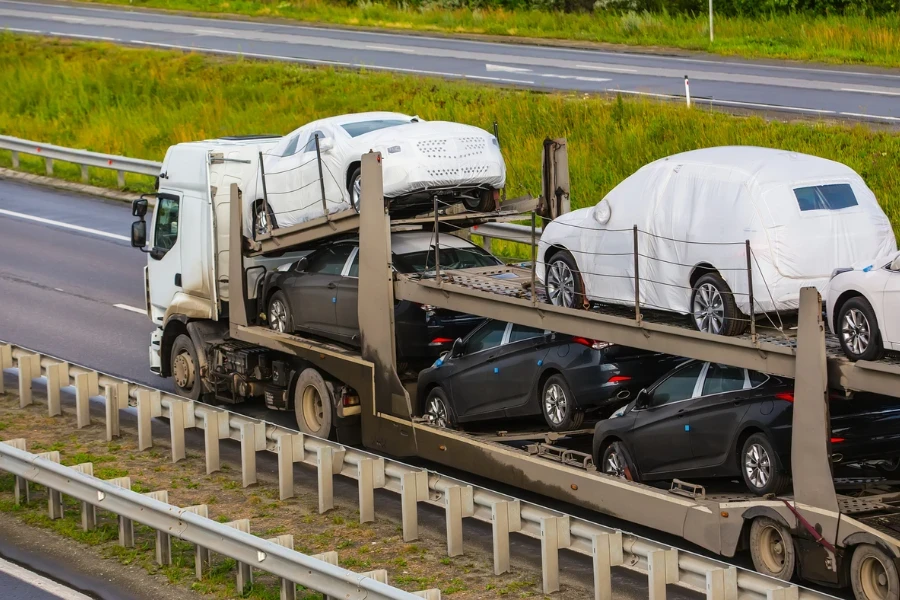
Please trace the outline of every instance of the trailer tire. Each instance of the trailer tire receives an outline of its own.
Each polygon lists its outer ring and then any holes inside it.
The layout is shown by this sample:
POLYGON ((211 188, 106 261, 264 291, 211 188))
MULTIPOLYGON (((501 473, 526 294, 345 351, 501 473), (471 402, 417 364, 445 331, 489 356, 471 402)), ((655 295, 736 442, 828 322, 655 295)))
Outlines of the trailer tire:
POLYGON ((298 428, 303 433, 325 439, 330 439, 334 432, 334 401, 330 389, 319 372, 313 368, 307 368, 300 373, 294 387, 294 406, 298 428))
POLYGON ((852 588, 856 600, 900 600, 900 581, 896 562, 879 548, 870 544, 861 544, 854 549, 851 561, 850 570, 852 588))
POLYGON ((177 394, 193 400, 200 400, 203 386, 200 377, 199 363, 196 350, 190 337, 185 334, 180 334, 174 341, 170 354, 170 369, 177 394))
POLYGON ((750 550, 754 566, 757 572, 788 582, 793 576, 796 562, 796 555, 791 533, 784 525, 768 517, 757 517, 751 522, 750 537, 750 550))

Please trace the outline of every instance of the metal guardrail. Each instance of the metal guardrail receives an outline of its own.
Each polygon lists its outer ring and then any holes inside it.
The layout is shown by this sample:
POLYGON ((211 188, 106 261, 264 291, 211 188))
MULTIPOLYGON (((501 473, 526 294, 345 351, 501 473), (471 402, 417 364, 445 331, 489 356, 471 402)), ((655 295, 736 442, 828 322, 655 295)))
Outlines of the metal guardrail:
POLYGON ((647 574, 650 600, 664 600, 667 583, 705 594, 709 600, 833 600, 832 596, 771 578, 625 532, 580 519, 433 472, 194 401, 189 400, 0 342, 0 370, 16 370, 21 407, 33 404, 32 385, 37 378, 46 381, 49 416, 61 415, 60 390, 74 385, 77 427, 90 425, 89 399, 105 402, 107 439, 119 436, 119 411, 132 404, 137 408, 138 450, 152 448, 151 421, 153 417, 168 417, 173 463, 185 457, 185 428, 203 429, 207 474, 219 470, 219 445, 222 438, 240 442, 243 486, 256 483, 256 452, 268 451, 277 455, 280 499, 294 496, 293 463, 303 463, 317 470, 319 513, 333 508, 333 477, 338 474, 358 481, 360 523, 375 520, 374 489, 385 489, 400 495, 403 538, 406 543, 418 538, 417 506, 421 502, 446 510, 448 556, 463 554, 463 518, 470 518, 492 525, 495 575, 510 571, 510 533, 517 533, 541 541, 543 593, 559 591, 559 552, 562 548, 592 558, 596 599, 611 600, 611 567, 617 566, 647 574))
POLYGON ((43 157, 45 161, 45 167, 47 176, 53 176, 53 165, 55 160, 73 163, 81 166, 81 178, 86 184, 89 180, 89 167, 103 168, 117 171, 118 187, 125 187, 124 173, 132 173, 150 176, 158 176, 162 163, 146 160, 126 157, 70 148, 26 140, 9 136, 0 136, 0 149, 12 151, 12 164, 14 168, 19 168, 20 164, 19 154, 25 154, 43 157))

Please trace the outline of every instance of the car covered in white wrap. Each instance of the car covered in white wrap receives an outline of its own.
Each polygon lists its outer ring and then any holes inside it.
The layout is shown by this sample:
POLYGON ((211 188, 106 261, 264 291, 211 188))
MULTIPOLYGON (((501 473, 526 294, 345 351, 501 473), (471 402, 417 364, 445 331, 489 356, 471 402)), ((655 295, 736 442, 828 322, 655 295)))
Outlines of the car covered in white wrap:
POLYGON ((797 311, 801 287, 814 286, 822 292, 834 269, 895 251, 897 247, 891 224, 862 178, 846 165, 813 156, 773 149, 740 146, 710 148, 669 156, 646 165, 618 185, 595 206, 565 214, 545 226, 539 243, 537 271, 553 304, 580 308, 594 302, 633 305, 635 301, 635 232, 637 226, 637 263, 640 280, 640 302, 643 307, 690 315, 696 329, 716 334, 739 335, 749 323, 750 307, 748 258, 744 243, 749 240, 754 314, 797 311))
POLYGON ((389 201, 392 214, 414 214, 429 210, 437 194, 440 208, 461 202, 469 211, 494 211, 500 189, 505 185, 506 169, 496 136, 476 127, 452 122, 428 121, 404 114, 388 112, 368 112, 331 117, 306 124, 285 136, 263 155, 265 195, 261 173, 254 188, 243 193, 245 237, 266 232, 270 226, 282 228, 351 208, 360 210, 360 157, 371 150, 382 153, 384 195, 389 201), (269 211, 264 210, 264 195, 269 211))

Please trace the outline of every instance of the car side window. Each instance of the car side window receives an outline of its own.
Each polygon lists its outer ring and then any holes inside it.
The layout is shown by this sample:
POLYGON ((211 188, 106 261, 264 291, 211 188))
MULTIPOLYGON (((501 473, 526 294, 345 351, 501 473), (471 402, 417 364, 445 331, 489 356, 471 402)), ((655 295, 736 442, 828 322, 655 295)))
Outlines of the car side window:
POLYGON ((179 207, 179 199, 170 197, 159 197, 158 201, 159 205, 157 211, 154 238, 154 246, 159 249, 166 251, 170 250, 177 241, 178 233, 179 207))
POLYGON ((315 152, 316 147, 316 143, 315 139, 318 135, 320 142, 325 136, 322 131, 314 131, 310 136, 304 149, 304 152, 315 152))
POLYGON ((286 157, 291 156, 296 153, 299 140, 299 134, 291 138, 288 144, 282 154, 282 157, 286 157))
POLYGON ((358 278, 359 274, 359 252, 357 251, 355 255, 348 271, 348 277, 353 277, 358 278))
POLYGON ((755 388, 761 385, 766 382, 769 378, 769 376, 765 374, 756 371, 748 370, 748 374, 751 386, 751 388, 755 388))
POLYGON ((513 323, 508 343, 513 343, 544 336, 544 330, 537 329, 516 324, 513 323))
POLYGON ((354 247, 352 244, 336 244, 319 250, 311 256, 307 272, 312 273, 332 275, 341 275, 343 268, 347 261, 354 247))
POLYGON ((699 376, 702 371, 704 363, 700 362, 694 362, 679 370, 664 381, 653 391, 649 404, 651 408, 691 398, 699 376))
POLYGON ((744 389, 745 380, 744 369, 721 364, 711 363, 707 371, 702 391, 703 396, 725 393, 744 389))
POLYGON ((473 333, 466 343, 465 349, 467 354, 471 354, 500 346, 502 342, 506 328, 507 323, 499 321, 491 321, 473 333))

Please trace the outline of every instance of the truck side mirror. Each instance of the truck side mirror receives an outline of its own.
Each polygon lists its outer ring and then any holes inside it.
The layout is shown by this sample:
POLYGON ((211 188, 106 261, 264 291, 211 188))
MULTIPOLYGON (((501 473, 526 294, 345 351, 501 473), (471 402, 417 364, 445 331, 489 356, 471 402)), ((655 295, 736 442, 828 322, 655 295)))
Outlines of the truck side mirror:
POLYGON ((456 338, 451 347, 450 353, 450 357, 458 357, 462 355, 464 351, 464 344, 462 338, 456 338))
POLYGON ((132 204, 132 212, 133 216, 138 218, 143 219, 147 212, 148 208, 148 202, 146 198, 141 197, 141 198, 134 200, 132 204))
POLYGON ((142 218, 141 220, 133 222, 131 228, 131 243, 132 247, 144 249, 147 241, 147 233, 146 222, 142 218))

